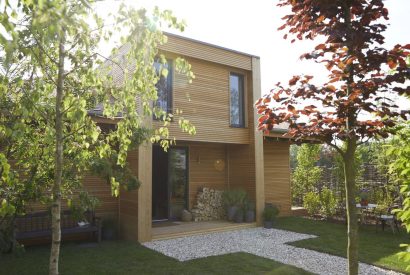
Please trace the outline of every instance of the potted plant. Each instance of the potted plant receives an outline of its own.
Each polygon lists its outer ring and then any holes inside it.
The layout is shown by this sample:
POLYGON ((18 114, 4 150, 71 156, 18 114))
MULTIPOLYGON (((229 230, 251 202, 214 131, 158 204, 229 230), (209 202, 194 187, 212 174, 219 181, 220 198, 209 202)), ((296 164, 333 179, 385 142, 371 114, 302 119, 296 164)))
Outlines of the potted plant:
POLYGON ((105 240, 113 240, 117 239, 118 224, 116 220, 112 219, 104 219, 102 222, 102 239, 105 240))
POLYGON ((68 200, 68 205, 71 212, 71 215, 79 222, 85 222, 89 223, 93 221, 86 221, 85 219, 85 215, 83 215, 87 212, 90 212, 95 213, 95 209, 100 205, 100 202, 97 197, 90 195, 88 192, 84 191, 80 191, 77 197, 76 197, 72 200, 68 200))
POLYGON ((255 207, 253 203, 251 203, 247 200, 244 205, 245 218, 245 222, 250 223, 255 221, 255 207))
POLYGON ((240 189, 238 190, 228 190, 224 191, 222 199, 225 207, 227 211, 227 217, 228 221, 233 221, 235 218, 236 212, 237 212, 239 208, 243 207, 243 204, 247 196, 246 192, 240 189))
POLYGON ((189 211, 185 209, 182 212, 181 216, 181 220, 184 222, 188 222, 192 221, 193 217, 192 213, 189 211))
POLYGON ((359 194, 360 200, 361 207, 362 206, 367 206, 368 204, 368 199, 369 195, 367 191, 368 190, 362 189, 359 194))
POLYGON ((234 199, 234 195, 232 191, 231 190, 227 190, 223 192, 222 198, 223 204, 227 212, 227 219, 228 221, 232 221, 234 219, 236 211, 237 211, 237 207, 235 204, 234 199))
POLYGON ((264 227, 269 229, 274 227, 273 226, 274 221, 279 213, 279 210, 277 206, 273 205, 267 205, 264 210, 263 213, 264 227))
POLYGON ((241 208, 239 207, 236 212, 235 214, 234 221, 237 223, 243 223, 244 221, 244 212, 243 208, 241 208))

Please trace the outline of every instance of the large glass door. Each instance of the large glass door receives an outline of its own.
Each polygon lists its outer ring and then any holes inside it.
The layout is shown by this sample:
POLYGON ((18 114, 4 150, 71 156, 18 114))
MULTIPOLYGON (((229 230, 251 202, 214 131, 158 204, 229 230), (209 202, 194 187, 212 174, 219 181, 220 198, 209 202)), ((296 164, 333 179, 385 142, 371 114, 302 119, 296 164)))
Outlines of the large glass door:
POLYGON ((153 158, 152 191, 152 215, 153 221, 168 220, 176 220, 180 219, 183 209, 187 208, 188 199, 188 148, 180 147, 169 148, 167 153, 159 146, 153 146, 153 158))
POLYGON ((174 220, 181 218, 182 210, 187 208, 188 179, 187 150, 186 148, 172 148, 169 150, 168 161, 168 165, 169 199, 169 219, 174 220))

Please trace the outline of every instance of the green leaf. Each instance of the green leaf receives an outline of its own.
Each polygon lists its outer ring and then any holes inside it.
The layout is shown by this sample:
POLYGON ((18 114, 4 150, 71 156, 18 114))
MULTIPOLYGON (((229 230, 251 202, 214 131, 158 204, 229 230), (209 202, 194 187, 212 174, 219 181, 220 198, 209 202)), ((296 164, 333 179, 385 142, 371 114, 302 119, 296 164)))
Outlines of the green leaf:
POLYGON ((167 68, 163 67, 165 68, 162 68, 161 73, 164 78, 167 78, 169 72, 167 68))

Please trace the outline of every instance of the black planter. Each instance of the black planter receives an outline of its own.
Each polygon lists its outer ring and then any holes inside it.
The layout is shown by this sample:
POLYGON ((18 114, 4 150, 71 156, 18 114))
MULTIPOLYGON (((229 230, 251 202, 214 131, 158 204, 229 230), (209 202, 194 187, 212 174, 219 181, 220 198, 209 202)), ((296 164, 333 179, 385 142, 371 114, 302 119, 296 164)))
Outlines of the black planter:
POLYGON ((116 238, 116 233, 114 229, 112 228, 103 228, 102 231, 102 239, 105 240, 115 240, 116 238))
POLYGON ((246 213, 245 222, 250 223, 255 221, 255 211, 252 210, 248 210, 246 213))
POLYGON ((230 206, 229 208, 228 206, 227 213, 227 217, 228 221, 233 221, 236 215, 236 213, 238 209, 238 207, 236 206, 230 206))
POLYGON ((274 222, 272 221, 264 221, 264 228, 270 229, 274 228, 273 227, 274 222))
POLYGON ((103 240, 116 240, 118 237, 118 225, 116 221, 112 220, 103 220, 102 223, 102 232, 101 236, 103 240))

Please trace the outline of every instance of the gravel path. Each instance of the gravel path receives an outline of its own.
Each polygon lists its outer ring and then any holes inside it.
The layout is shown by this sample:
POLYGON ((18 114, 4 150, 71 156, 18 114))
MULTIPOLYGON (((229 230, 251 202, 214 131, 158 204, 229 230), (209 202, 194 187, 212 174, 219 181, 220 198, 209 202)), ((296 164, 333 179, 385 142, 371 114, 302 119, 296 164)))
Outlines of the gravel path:
MULTIPOLYGON (((184 237, 180 238, 165 240, 161 240, 144 243, 143 245, 167 256, 172 257, 180 261, 184 261, 211 256, 221 255, 238 252, 244 252, 270 259, 286 264, 293 265, 314 273, 321 274, 347 274, 347 262, 345 258, 331 255, 303 248, 299 248, 286 244, 287 243, 309 238, 315 238, 316 236, 275 229, 252 228, 241 230, 184 237)), ((401 274, 396 272, 382 269, 368 264, 360 263, 359 269, 361 274, 401 274)))

